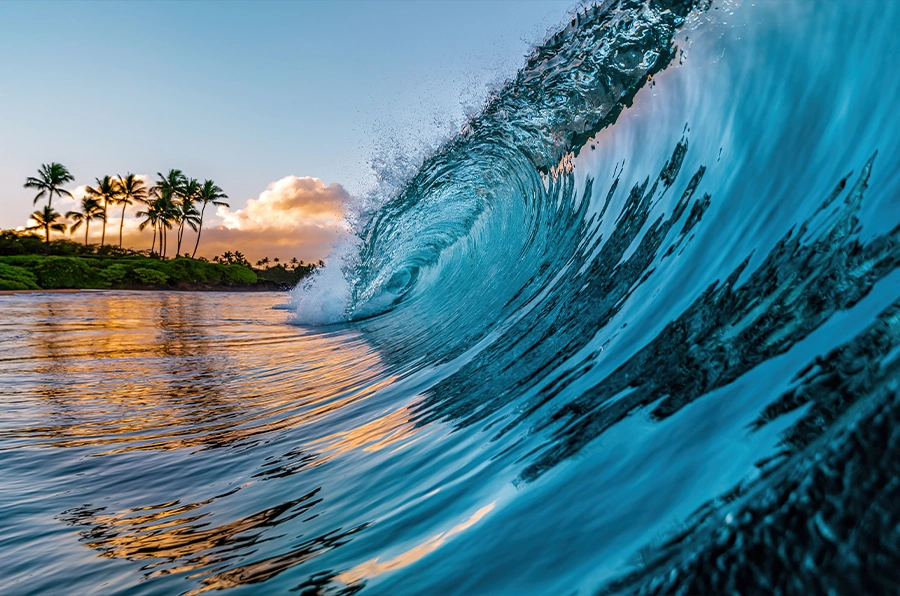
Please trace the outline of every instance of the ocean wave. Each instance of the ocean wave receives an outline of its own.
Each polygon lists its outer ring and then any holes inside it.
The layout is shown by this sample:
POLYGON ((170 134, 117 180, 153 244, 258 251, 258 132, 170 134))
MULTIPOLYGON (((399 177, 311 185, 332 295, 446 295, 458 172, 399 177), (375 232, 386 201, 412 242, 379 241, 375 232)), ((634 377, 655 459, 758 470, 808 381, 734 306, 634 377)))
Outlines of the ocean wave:
MULTIPOLYGON (((897 9, 836 5, 818 11, 799 3, 773 5, 625 0, 581 8, 529 56, 527 63, 457 135, 429 157, 396 194, 363 219, 339 274, 298 292, 301 323, 347 321, 373 344, 392 369, 432 371, 414 408, 417 425, 442 424, 490 437, 494 458, 512 466, 514 485, 527 488, 581 457, 602 457, 596 445, 633 418, 690 435, 691 450, 709 449, 737 425, 705 423, 703 433, 685 425, 694 404, 741 421, 751 446, 735 450, 732 465, 718 464, 732 484, 701 489, 704 499, 688 499, 696 519, 679 539, 657 544, 647 566, 608 588, 614 590, 726 589, 733 577, 695 566, 669 583, 647 579, 678 559, 704 550, 705 522, 725 506, 763 507, 751 486, 780 487, 778 470, 798 469, 821 438, 838 433, 837 460, 848 461, 845 442, 867 418, 852 406, 889 399, 897 333, 889 323, 900 259, 896 123, 889 104, 900 95, 897 80, 883 78, 889 58, 870 49, 896 47, 891 25, 899 21, 897 9), (848 350, 858 355, 827 379, 850 385, 839 395, 795 372, 839 361, 848 350), (852 341, 856 334, 880 345, 886 349, 862 353, 852 341), (303 314, 325 302, 335 307, 323 316, 303 314), (341 286, 340 299, 322 289, 341 286), (882 381, 865 384, 876 371, 882 381), (789 388, 795 378, 805 389, 789 388)), ((790 585, 790 564, 769 570, 768 585, 790 585)), ((645 445, 636 441, 631 448, 653 461, 645 445)), ((866 449, 889 449, 888 438, 866 449)), ((636 489, 623 477, 620 492, 636 489)), ((841 572, 864 574, 864 564, 841 572)), ((606 572, 595 585, 614 578, 606 572)))

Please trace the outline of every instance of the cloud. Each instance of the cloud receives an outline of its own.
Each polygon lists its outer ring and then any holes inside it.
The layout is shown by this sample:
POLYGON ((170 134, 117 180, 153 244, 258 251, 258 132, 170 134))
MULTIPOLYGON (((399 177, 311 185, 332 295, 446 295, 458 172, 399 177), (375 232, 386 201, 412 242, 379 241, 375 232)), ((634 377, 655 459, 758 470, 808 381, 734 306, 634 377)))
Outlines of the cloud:
POLYGON ((339 184, 326 185, 322 180, 312 177, 288 176, 270 184, 257 198, 248 200, 245 207, 234 211, 227 207, 218 207, 216 215, 222 222, 204 228, 201 245, 204 254, 214 255, 229 250, 241 250, 252 261, 264 256, 288 259, 295 257, 308 261, 325 258, 336 240, 347 229, 344 216, 345 208, 350 198, 346 190, 339 184))
POLYGON ((249 199, 245 208, 232 211, 227 207, 218 207, 217 214, 223 221, 223 227, 234 230, 288 230, 311 225, 330 226, 340 225, 344 217, 344 208, 350 197, 342 186, 334 183, 326 186, 321 179, 309 177, 288 176, 270 184, 260 195, 258 199, 249 199))

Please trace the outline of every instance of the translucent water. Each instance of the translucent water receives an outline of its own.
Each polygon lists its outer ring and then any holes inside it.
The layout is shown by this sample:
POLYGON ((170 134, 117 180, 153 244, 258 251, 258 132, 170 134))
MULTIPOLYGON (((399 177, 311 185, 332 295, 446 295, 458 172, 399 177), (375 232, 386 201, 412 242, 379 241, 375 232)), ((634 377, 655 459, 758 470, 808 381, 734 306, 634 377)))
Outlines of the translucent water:
POLYGON ((61 585, 76 593, 189 593, 228 588, 236 592, 417 594, 773 591, 885 593, 898 590, 897 483, 900 350, 900 129, 895 108, 900 92, 892 63, 900 48, 900 5, 872 2, 643 3, 635 0, 582 10, 563 25, 461 133, 425 162, 400 193, 363 217, 359 235, 312 285, 285 296, 110 293, 0 296, 0 549, 5 554, 0 583, 10 593, 55 592, 61 585))

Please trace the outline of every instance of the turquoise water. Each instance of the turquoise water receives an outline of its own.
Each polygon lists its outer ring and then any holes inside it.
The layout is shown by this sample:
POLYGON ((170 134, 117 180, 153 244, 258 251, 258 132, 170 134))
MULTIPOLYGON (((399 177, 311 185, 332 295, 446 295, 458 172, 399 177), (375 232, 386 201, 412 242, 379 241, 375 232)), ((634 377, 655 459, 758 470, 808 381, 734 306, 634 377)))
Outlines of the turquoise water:
POLYGON ((871 2, 715 2, 703 10, 632 1, 583 10, 564 23, 466 127, 386 195, 366 198, 357 220, 359 240, 346 243, 314 282, 287 294, 98 293, 0 296, 0 553, 0 586, 8 593, 192 593, 226 588, 235 593, 512 594, 827 592, 884 593, 898 591, 900 454, 898 379, 900 372, 900 129, 895 108, 900 92, 892 61, 900 48, 900 4, 871 2))

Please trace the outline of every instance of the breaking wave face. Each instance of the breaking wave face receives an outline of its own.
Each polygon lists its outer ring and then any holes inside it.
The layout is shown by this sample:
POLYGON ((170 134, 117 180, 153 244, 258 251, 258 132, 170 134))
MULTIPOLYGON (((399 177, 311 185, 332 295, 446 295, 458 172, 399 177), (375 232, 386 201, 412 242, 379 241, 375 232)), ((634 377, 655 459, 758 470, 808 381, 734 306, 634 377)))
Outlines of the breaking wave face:
MULTIPOLYGON (((555 559, 540 554, 542 542, 571 547, 581 582, 608 592, 723 592, 738 586, 795 591, 896 591, 900 511, 896 497, 899 459, 897 377, 900 366, 900 127, 894 106, 900 95, 893 62, 900 49, 900 5, 893 3, 760 3, 624 0, 581 9, 531 55, 525 66, 458 135, 427 160, 405 186, 362 224, 356 244, 308 288, 296 290, 299 324, 346 321, 376 347, 390 366, 416 377, 416 422, 487 434, 492 448, 473 467, 512 461, 510 480, 525 491, 504 509, 505 544, 520 544, 515 560, 497 559, 528 585, 555 559)), ((490 588, 493 575, 472 564, 481 587, 490 588)))

